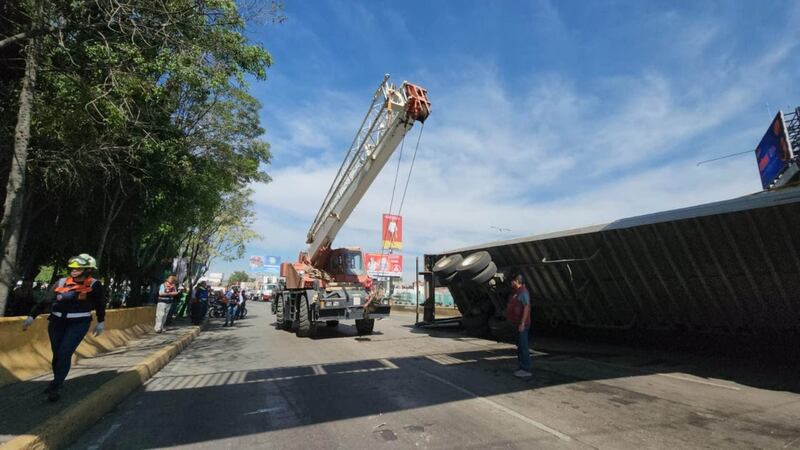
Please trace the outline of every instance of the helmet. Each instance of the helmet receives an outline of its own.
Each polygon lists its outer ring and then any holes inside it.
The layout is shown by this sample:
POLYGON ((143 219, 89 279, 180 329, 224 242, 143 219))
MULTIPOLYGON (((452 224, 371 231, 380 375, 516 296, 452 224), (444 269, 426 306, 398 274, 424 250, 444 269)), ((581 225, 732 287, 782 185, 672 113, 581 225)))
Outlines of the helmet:
POLYGON ((97 269, 96 259, 91 256, 85 253, 79 254, 81 255, 71 257, 68 262, 67 267, 71 269, 73 268, 80 269, 97 269))

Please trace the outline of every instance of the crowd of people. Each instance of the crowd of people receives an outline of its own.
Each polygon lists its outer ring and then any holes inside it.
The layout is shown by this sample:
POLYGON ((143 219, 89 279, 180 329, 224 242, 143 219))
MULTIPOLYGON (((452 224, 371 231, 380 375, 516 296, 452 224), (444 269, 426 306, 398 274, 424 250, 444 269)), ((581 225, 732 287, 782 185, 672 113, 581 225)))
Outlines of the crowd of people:
POLYGON ((172 273, 159 287, 158 291, 156 317, 154 326, 156 333, 162 333, 172 322, 176 318, 181 318, 187 313, 194 325, 200 325, 209 314, 209 309, 215 306, 220 309, 225 320, 223 327, 233 326, 236 320, 244 318, 247 313, 246 305, 247 295, 244 289, 238 285, 231 285, 225 290, 211 290, 206 281, 202 280, 192 290, 185 286, 178 286, 176 276, 172 273))

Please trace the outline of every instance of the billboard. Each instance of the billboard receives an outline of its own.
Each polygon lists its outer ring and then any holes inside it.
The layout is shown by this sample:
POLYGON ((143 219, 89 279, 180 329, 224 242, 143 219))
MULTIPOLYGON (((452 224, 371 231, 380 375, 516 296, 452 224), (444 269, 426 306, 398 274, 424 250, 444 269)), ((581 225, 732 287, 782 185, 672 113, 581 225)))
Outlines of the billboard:
POLYGON ((757 161, 763 189, 768 189, 783 172, 793 157, 793 153, 786 129, 783 114, 780 110, 773 120, 769 128, 755 150, 755 154, 757 161))
POLYGON ((382 249, 402 249, 402 217, 398 215, 383 214, 382 223, 382 249))
POLYGON ((280 272, 280 268, 281 258, 277 256, 273 256, 251 255, 249 258, 250 271, 254 273, 274 273, 276 274, 280 272))
POLYGON ((398 277, 402 277, 403 260, 402 255, 374 253, 365 253, 365 263, 368 275, 375 277, 383 276, 398 277))

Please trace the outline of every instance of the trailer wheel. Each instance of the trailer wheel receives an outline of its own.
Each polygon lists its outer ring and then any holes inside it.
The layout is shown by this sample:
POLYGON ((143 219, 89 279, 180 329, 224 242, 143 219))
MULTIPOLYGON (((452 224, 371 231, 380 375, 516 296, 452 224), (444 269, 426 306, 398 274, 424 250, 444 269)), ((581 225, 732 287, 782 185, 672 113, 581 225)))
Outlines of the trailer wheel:
POLYGON ((434 265, 432 271, 438 275, 443 278, 448 276, 457 271, 459 265, 463 259, 460 254, 456 254, 452 255, 446 256, 437 261, 434 265))
POLYGON ((296 335, 299 337, 313 337, 316 331, 316 324, 310 320, 309 309, 307 299, 305 295, 298 297, 298 309, 297 328, 296 335))
POLYGON ((458 272, 465 278, 470 278, 482 272, 488 266, 491 261, 491 255, 486 251, 480 251, 471 254, 465 257, 457 267, 458 272))
POLYGON ((374 319, 356 319, 356 327, 358 335, 367 335, 372 334, 374 327, 374 319))
POLYGON ((490 261, 488 265, 479 273, 470 280, 475 283, 480 284, 484 283, 488 281, 496 274, 497 270, 496 266, 494 262, 490 261))
POLYGON ((326 326, 329 328, 334 328, 338 326, 340 321, 334 320, 331 321, 326 321, 326 326))
POLYGON ((436 286, 442 287, 446 287, 459 275, 457 271, 451 274, 447 277, 437 276, 437 279, 436 286))

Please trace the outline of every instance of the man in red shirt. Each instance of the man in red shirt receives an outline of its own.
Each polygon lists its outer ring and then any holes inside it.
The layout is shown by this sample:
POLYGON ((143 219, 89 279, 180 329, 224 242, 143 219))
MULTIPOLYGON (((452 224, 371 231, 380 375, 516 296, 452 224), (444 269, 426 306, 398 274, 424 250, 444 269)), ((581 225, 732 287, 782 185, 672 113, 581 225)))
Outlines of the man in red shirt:
POLYGON ((530 314, 531 308, 530 301, 530 297, 521 274, 514 274, 511 279, 512 292, 507 304, 506 317, 513 325, 517 334, 516 344, 519 367, 513 374, 520 378, 527 378, 532 376, 531 371, 531 361, 528 341, 530 326, 530 314))

